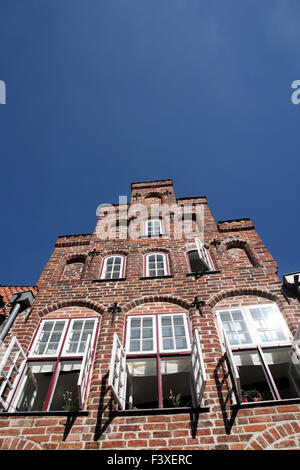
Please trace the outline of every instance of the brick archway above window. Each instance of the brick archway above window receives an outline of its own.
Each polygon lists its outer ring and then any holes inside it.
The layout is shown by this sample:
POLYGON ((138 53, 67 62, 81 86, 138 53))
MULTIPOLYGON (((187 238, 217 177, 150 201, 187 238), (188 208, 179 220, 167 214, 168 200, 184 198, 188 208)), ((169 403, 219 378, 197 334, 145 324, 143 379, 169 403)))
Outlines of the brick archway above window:
MULTIPOLYGON (((278 424, 272 427, 269 427, 261 432, 257 435, 251 440, 244 449, 245 450, 300 450, 300 427, 299 422, 295 421, 291 421, 284 423, 278 424)), ((299 413, 299 407, 296 407, 299 413)))
POLYGON ((41 446, 37 444, 37 443, 27 439, 16 438, 12 437, 1 437, 0 440, 0 450, 43 450, 41 446))
POLYGON ((55 304, 48 305, 48 306, 37 312, 37 314, 41 317, 45 316, 46 314, 51 313, 57 310, 69 307, 82 307, 87 308, 93 310, 101 315, 105 312, 105 308, 99 304, 98 303, 87 300, 67 300, 65 301, 61 301, 55 304))
POLYGON ((134 300, 124 305, 122 308, 123 313, 128 313, 129 311, 142 304, 153 303, 168 303, 175 304, 184 309, 185 310, 189 310, 190 308, 190 303, 183 299, 177 297, 169 296, 149 296, 145 297, 142 297, 134 300))
POLYGON ((224 299, 231 297, 246 295, 261 297, 272 301, 276 303, 281 311, 285 309, 284 304, 279 296, 268 291, 262 290, 254 287, 252 288, 244 288, 240 287, 242 288, 238 288, 227 290, 221 291, 210 298, 206 303, 212 308, 218 303, 224 299))

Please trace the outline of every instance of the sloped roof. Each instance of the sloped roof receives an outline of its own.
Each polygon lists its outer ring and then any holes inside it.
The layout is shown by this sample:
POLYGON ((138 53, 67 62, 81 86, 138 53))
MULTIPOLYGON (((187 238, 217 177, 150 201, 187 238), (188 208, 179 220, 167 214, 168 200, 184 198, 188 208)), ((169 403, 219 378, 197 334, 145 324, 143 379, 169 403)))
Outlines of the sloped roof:
MULTIPOLYGON (((2 297, 4 304, 5 305, 9 303, 13 295, 13 294, 26 291, 31 290, 34 296, 36 295, 38 291, 38 287, 36 286, 4 286, 0 285, 0 296, 2 297)), ((5 315, 10 312, 10 308, 8 307, 5 309, 0 311, 0 315, 5 315)), ((1 309, 1 304, 0 307, 1 309)))

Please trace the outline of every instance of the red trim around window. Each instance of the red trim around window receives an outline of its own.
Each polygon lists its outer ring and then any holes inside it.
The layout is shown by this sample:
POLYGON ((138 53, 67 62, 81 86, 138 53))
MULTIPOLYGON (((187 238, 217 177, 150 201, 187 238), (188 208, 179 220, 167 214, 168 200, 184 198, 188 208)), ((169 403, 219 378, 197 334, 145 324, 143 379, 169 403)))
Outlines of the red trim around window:
MULTIPOLYGON (((68 360, 77 360, 79 361, 83 359, 83 354, 78 356, 63 356, 62 353, 70 326, 72 320, 91 319, 95 319, 97 323, 96 324, 95 334, 93 344, 93 350, 91 364, 88 375, 88 381, 90 380, 90 376, 96 349, 95 347, 100 329, 101 317, 93 315, 91 316, 75 316, 66 318, 56 317, 41 319, 26 354, 27 364, 33 362, 55 362, 55 365, 50 383, 43 406, 41 411, 48 411, 49 403, 55 388, 57 376, 57 372, 61 359, 68 360), (44 321, 55 321, 58 320, 63 320, 67 322, 67 325, 62 343, 58 355, 54 356, 45 356, 29 357, 29 355, 41 326, 44 321)), ((17 384, 9 406, 12 404, 24 375, 23 373, 17 384)), ((87 388, 83 403, 83 408, 85 407, 86 397, 89 388, 87 388)))
POLYGON ((189 322, 189 317, 187 312, 155 312, 153 313, 147 313, 143 314, 139 313, 133 314, 128 314, 126 317, 124 333, 123 346, 126 353, 126 358, 132 359, 139 358, 156 358, 157 374, 157 388, 158 408, 163 410, 163 389, 162 385, 161 364, 161 357, 178 356, 189 356, 191 353, 191 345, 192 341, 191 334, 191 328, 189 322), (128 333, 127 326, 127 321, 128 317, 144 317, 149 316, 155 317, 156 327, 156 352, 150 353, 145 353, 131 354, 126 352, 127 334, 128 333), (190 344, 190 350, 184 351, 180 351, 160 352, 159 347, 159 324, 158 317, 163 315, 167 316, 178 315, 185 315, 187 322, 187 334, 190 344))

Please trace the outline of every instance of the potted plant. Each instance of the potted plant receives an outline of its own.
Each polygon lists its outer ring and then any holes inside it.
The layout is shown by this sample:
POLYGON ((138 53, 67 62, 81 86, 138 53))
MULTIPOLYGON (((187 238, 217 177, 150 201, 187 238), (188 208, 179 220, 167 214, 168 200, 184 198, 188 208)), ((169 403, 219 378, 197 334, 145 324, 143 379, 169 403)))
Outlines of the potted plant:
POLYGON ((174 407, 179 407, 180 405, 181 398, 182 394, 180 393, 176 395, 175 396, 170 388, 170 393, 169 397, 172 405, 174 407))
POLYGON ((256 389, 252 389, 250 390, 242 391, 242 402, 253 402, 262 401, 263 399, 263 398, 260 392, 256 389))
POLYGON ((78 409, 78 405, 74 399, 71 391, 67 391, 63 394, 64 404, 62 407, 62 409, 67 411, 76 410, 78 409))

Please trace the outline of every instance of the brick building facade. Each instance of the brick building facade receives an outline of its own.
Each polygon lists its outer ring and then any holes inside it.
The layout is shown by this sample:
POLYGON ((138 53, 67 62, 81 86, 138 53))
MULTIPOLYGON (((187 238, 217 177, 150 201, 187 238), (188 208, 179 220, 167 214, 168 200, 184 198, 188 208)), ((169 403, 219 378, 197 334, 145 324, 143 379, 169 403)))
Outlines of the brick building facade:
POLYGON ((2 343, 7 351, 15 336, 19 342, 14 345, 14 364, 21 366, 11 372, 10 387, 5 380, 9 365, 2 359, 1 383, 0 449, 27 449, 58 450, 62 449, 203 450, 300 449, 300 383, 297 332, 300 316, 299 299, 285 296, 277 273, 277 264, 258 235, 250 218, 216 223, 204 197, 176 198, 171 180, 132 184, 131 202, 102 208, 93 234, 58 236, 54 250, 38 281, 38 291, 30 316, 19 315, 2 343), (151 219, 150 208, 154 206, 171 208, 169 223, 162 213, 151 219), (140 223, 135 204, 146 209, 147 221, 140 223), (193 211, 197 206, 203 216, 202 227, 193 211), (178 220, 187 228, 183 237, 178 234, 178 220), (175 210, 186 207, 187 218, 175 210), (126 233, 135 223, 134 232, 126 233), (110 232, 103 231, 106 223, 110 232), (131 236, 141 229, 139 236, 131 236))

